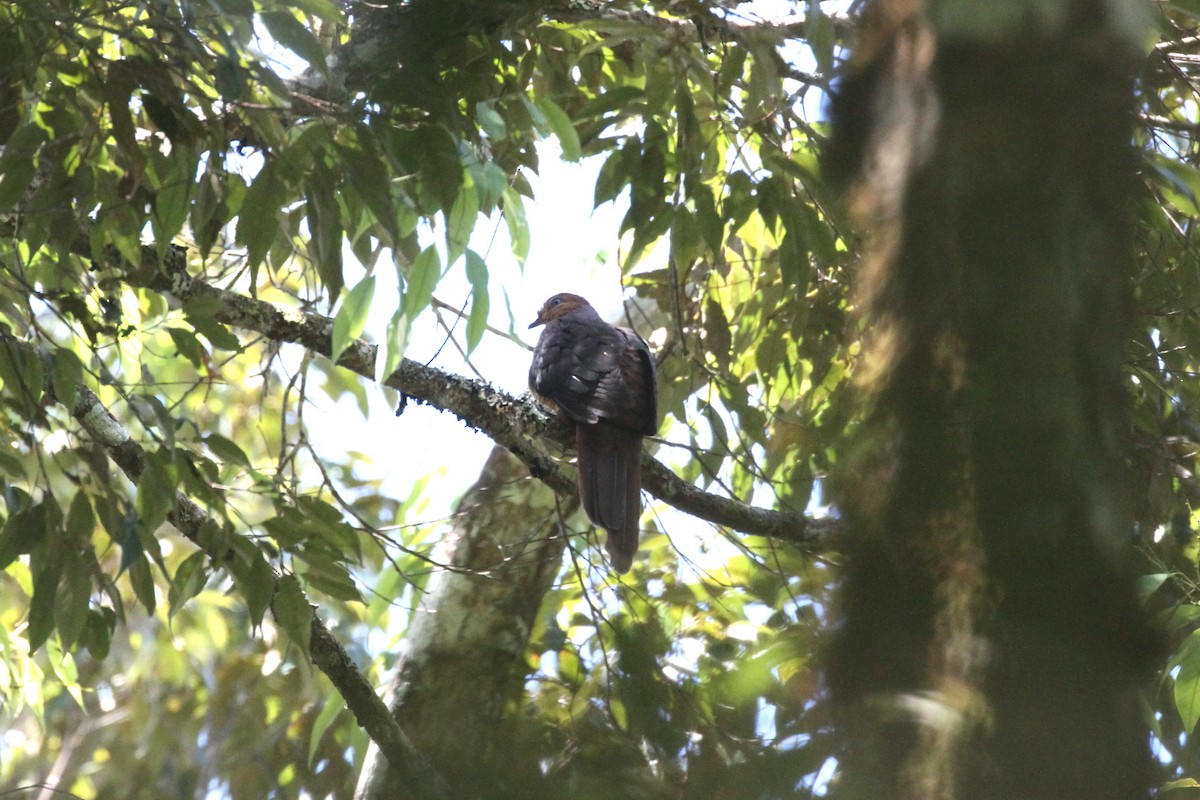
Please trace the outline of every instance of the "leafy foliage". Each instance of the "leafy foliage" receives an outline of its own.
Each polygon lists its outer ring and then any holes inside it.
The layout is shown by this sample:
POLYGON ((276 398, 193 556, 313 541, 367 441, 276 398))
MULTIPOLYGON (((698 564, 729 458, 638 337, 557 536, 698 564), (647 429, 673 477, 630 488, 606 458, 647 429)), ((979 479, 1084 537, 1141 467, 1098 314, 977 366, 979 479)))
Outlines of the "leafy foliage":
MULTIPOLYGON (((518 263, 537 239, 524 210, 545 138, 568 160, 599 164, 592 200, 621 208, 621 274, 661 355, 662 458, 700 488, 770 507, 803 510, 815 499, 857 417, 847 388, 859 354, 849 284, 856 246, 821 175, 822 103, 846 35, 846 23, 807 1, 803 25, 763 22, 736 4, 471 2, 338 4, 324 0, 209 0, 131 5, 108 0, 16 0, 0 8, 0 231, 0 384, 0 713, 8 726, 0 785, 14 787, 50 779, 79 796, 345 796, 367 741, 306 661, 309 602, 378 678, 391 657, 377 639, 401 636, 425 585, 430 547, 448 527, 420 516, 437 476, 394 498, 355 471, 356 456, 314 447, 308 393, 369 409, 363 381, 323 359, 218 321, 215 300, 178 302, 145 274, 172 271, 182 251, 188 275, 289 309, 329 311, 334 359, 353 343, 394 278, 400 294, 381 349, 384 375, 396 368, 414 334, 436 326, 439 288, 463 274, 471 292, 462 350, 472 355, 511 320, 516 289, 497 281, 499 256, 482 252, 471 236, 484 219, 503 225, 518 263), (71 413, 78 386, 90 388, 146 452, 140 480, 131 484, 71 413), (179 491, 205 510, 204 542, 228 554, 214 561, 171 525, 179 491)), ((510 790, 517 795, 780 797, 824 787, 835 764, 816 659, 827 627, 837 554, 808 555, 782 543, 726 534, 674 552, 665 535, 645 536, 647 558, 615 596, 578 553, 567 559, 533 630, 510 790)), ((1149 705, 1166 780, 1186 780, 1200 769, 1191 735, 1200 712, 1195 516, 1200 298, 1193 220, 1197 213, 1196 100, 1184 41, 1200 10, 1179 2, 1166 9, 1140 84, 1145 180, 1138 207, 1142 270, 1134 278, 1139 319, 1129 349, 1139 524, 1151 573, 1167 574, 1150 597, 1176 632, 1179 645, 1149 705)), ((682 542, 672 522, 649 523, 682 542)))

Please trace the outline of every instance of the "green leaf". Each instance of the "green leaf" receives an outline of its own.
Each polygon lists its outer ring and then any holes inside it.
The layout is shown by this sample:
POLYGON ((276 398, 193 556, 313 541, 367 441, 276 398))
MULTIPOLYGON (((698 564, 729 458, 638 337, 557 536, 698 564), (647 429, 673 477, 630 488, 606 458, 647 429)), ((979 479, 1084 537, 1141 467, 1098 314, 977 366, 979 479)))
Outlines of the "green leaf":
POLYGON ((372 131, 364 124, 355 129, 353 137, 347 136, 348 142, 337 144, 337 150, 349 184, 354 188, 377 220, 394 240, 400 236, 396 209, 388 182, 389 172, 380 166, 385 162, 376 145, 372 131))
POLYGON ((398 597, 403 589, 401 575, 393 562, 387 562, 376 579, 364 622, 368 629, 374 629, 380 626, 385 614, 391 610, 395 602, 394 598, 398 597))
POLYGON ((99 213, 96 226, 92 230, 92 247, 109 245, 115 248, 129 265, 139 265, 141 260, 141 234, 144 220, 131 206, 123 202, 119 204, 106 205, 99 213))
POLYGON ((163 523, 174 506, 175 500, 175 492, 178 481, 174 466, 158 452, 147 452, 145 458, 145 467, 138 481, 136 504, 139 521, 147 533, 151 534, 163 523))
POLYGON ((624 151, 618 150, 609 154, 598 173, 593 194, 593 204, 597 206, 615 199, 628 182, 627 175, 625 170, 626 158, 624 151))
POLYGON ((36 166, 32 152, 25 154, 13 153, 10 157, 6 151, 6 157, 0 163, 0 211, 7 211, 28 191, 36 173, 36 166))
POLYGON ((313 611, 295 575, 288 574, 281 577, 277 583, 272 608, 275 620, 307 656, 309 652, 313 617, 313 611))
POLYGON ((496 203, 500 201, 504 190, 507 186, 508 182, 502 170, 490 161, 482 165, 473 165, 470 172, 480 198, 480 204, 485 213, 489 214, 496 203))
POLYGON ((129 578, 136 597, 148 611, 152 616, 156 607, 156 597, 154 581, 151 573, 149 559, 140 557, 130 563, 128 567, 129 578))
POLYGON ((478 346, 486 329, 489 311, 488 278, 488 269, 484 260, 472 250, 466 252, 466 269, 472 292, 472 304, 467 325, 467 339, 466 348, 468 355, 478 346))
POLYGON ((87 621, 93 585, 85 563, 76 552, 68 548, 63 554, 63 585, 56 601, 56 618, 58 634, 64 647, 71 647, 82 639, 87 621))
POLYGON ((40 569, 33 573, 33 595, 31 600, 28 620, 27 635, 31 652, 38 650, 54 629, 56 601, 63 565, 63 559, 53 556, 44 559, 40 569))
MULTIPOLYGON (((0 472, 4 472, 9 476, 23 481, 26 477, 26 470, 22 461, 13 454, 0 448, 0 472)), ((2 557, 0 557, 0 570, 5 566, 2 557)))
POLYGON ((96 520, 87 494, 82 491, 78 491, 72 500, 67 517, 67 531, 70 536, 71 540, 82 546, 88 545, 95 529, 96 520))
POLYGON ((204 361, 205 351, 199 340, 193 332, 182 328, 171 327, 166 330, 170 336, 178 354, 182 355, 196 367, 201 367, 204 361))
POLYGON ((184 305, 185 317, 195 331, 205 336, 214 347, 222 350, 242 352, 241 340, 224 325, 215 319, 205 303, 190 301, 184 305))
POLYGON ((1181 661, 1174 682, 1174 700, 1182 722, 1184 731, 1190 734, 1196 727, 1197 721, 1200 721, 1200 648, 1192 648, 1181 661))
POLYGON ((601 116, 610 112, 617 111, 633 104, 644 96, 644 89, 634 86, 618 86, 602 93, 589 100, 579 111, 578 118, 583 119, 601 116))
POLYGON ((167 243, 180 232, 189 212, 192 186, 191 182, 177 179, 167 183, 155 195, 155 241, 161 246, 167 243))
POLYGON ((321 559, 310 555, 307 559, 304 576, 309 586, 339 600, 347 602, 362 602, 362 597, 349 572, 344 565, 325 559, 321 559))
POLYGON ((248 17, 254 12, 254 6, 252 0, 214 0, 215 4, 227 15, 248 17))
POLYGON ((205 435, 202 440, 207 448, 215 455, 224 462, 237 464, 249 468, 251 465, 248 457, 239 445, 227 438, 217 433, 205 435))
POLYGON ((197 550, 180 564, 172 580, 168 591, 169 617, 173 617, 175 613, 179 611, 186 602, 196 596, 204 587, 209 577, 208 556, 202 551, 197 550))
POLYGON ((76 703, 80 709, 84 709, 84 703, 81 686, 78 679, 78 669, 72 654, 63 650, 63 645, 59 639, 51 639, 47 645, 47 656, 46 661, 65 691, 76 703))
POLYGON ((233 578, 236 586, 246 603, 251 625, 255 627, 260 626, 265 612, 269 606, 275 590, 275 572, 258 546, 245 552, 239 552, 230 565, 233 578))
POLYGON ((1139 596, 1144 600, 1148 599, 1170 577, 1170 573, 1163 572, 1138 576, 1136 590, 1139 596))
POLYGON ((291 4, 309 14, 320 18, 326 22, 334 24, 345 24, 345 16, 341 9, 329 0, 291 0, 291 4))
POLYGON ((1147 161, 1162 180, 1157 184, 1164 197, 1179 210, 1191 217, 1200 212, 1200 170, 1185 163, 1158 153, 1151 153, 1147 161))
POLYGON ((322 165, 313 169, 306 187, 308 224, 310 232, 309 252, 329 296, 331 305, 340 293, 344 284, 342 255, 344 236, 341 218, 341 207, 338 201, 335 177, 331 170, 322 165))
POLYGON ((402 146, 409 151, 405 156, 410 159, 416 158, 416 168, 419 173, 422 186, 435 199, 438 208, 445 210, 450 209, 457 198, 464 179, 464 169, 459 154, 457 141, 444 127, 437 125, 421 125, 413 134, 397 136, 397 141, 406 143, 402 146))
POLYGON ((475 108, 476 117, 482 129, 489 138, 496 140, 504 140, 507 136, 507 127, 504 118, 495 108, 493 103, 484 101, 478 101, 475 108))
POLYGON ((513 188, 508 187, 503 191, 504 215, 510 238, 512 251, 519 263, 523 265, 528 255, 530 244, 530 233, 522 199, 513 188))
POLYGON ((401 364, 406 347, 410 325, 410 320, 402 309, 395 311, 387 325, 385 347, 385 357, 382 361, 381 372, 375 377, 381 382, 393 373, 401 364))
POLYGON ((216 58, 214 70, 214 79, 215 87, 222 98, 231 101, 238 101, 244 97, 249 77, 249 73, 241 64, 235 56, 223 55, 216 58))
POLYGON ((337 695, 327 695, 323 708, 314 721, 310 735, 308 762, 312 766, 320 743, 326 731, 345 708, 344 704, 338 701, 337 695))
POLYGON ((475 225, 479 212, 479 204, 478 193, 473 185, 464 183, 447 219, 446 237, 447 241, 447 265, 453 265, 463 253, 475 225))
POLYGON ((686 206, 680 205, 674 209, 670 231, 670 248, 671 256, 675 263, 681 267, 690 263, 699 257, 701 246, 701 237, 695 218, 686 206))
POLYGON ((545 136, 550 130, 548 121, 545 114, 539 106, 531 99, 527 96, 522 96, 523 103, 530 116, 530 118, 539 134, 545 136))
POLYGON ((38 404, 44 389, 44 370, 42 360, 29 349, 21 347, 0 347, 0 379, 3 383, 4 394, 17 400, 21 407, 31 409, 38 404))
POLYGON ((564 160, 572 162, 578 162, 582 156, 579 136, 566 112, 551 99, 544 97, 538 102, 538 106, 544 114, 549 125, 559 140, 564 160))
POLYGON ((701 186, 694 193, 693 200, 696 211, 696 220, 702 236, 711 253, 716 254, 721 253, 724 237, 724 224, 716 208, 712 191, 708 186, 701 186))
POLYGON ((195 198, 190 210, 190 227, 195 237, 198 250, 203 255, 207 255, 228 218, 228 211, 225 204, 225 188, 210 161, 209 167, 200 177, 197 185, 195 198))
POLYGON ((331 348, 331 360, 336 363, 339 357, 351 343, 361 335, 365 327, 375 287, 375 277, 372 275, 365 278, 349 291, 334 320, 331 348))
POLYGON ((441 276, 441 262, 437 251, 432 245, 419 252, 408 273, 402 306, 405 316, 412 320, 429 304, 435 287, 441 276))
POLYGON ((83 381, 83 365, 77 354, 73 351, 65 348, 56 348, 51 359, 51 382, 56 398, 68 408, 73 408, 77 389, 83 381))
POLYGON ((319 40, 289 10, 260 12, 259 16, 271 37, 288 49, 300 56, 312 66, 323 71, 327 69, 326 54, 319 40))
POLYGON ((89 610, 88 617, 83 637, 83 643, 93 658, 100 661, 106 658, 111 646, 112 636, 117 620, 115 612, 110 608, 105 607, 98 610, 94 609, 89 610))
POLYGON ((247 264, 253 271, 262 263, 280 231, 279 212, 286 197, 286 187, 276 174, 276 161, 268 159, 246 191, 242 207, 243 213, 239 214, 236 230, 236 243, 247 248, 247 264))
POLYGON ((1200 800, 1200 783, 1190 777, 1178 780, 1171 781, 1164 784, 1153 794, 1155 800, 1200 800))
POLYGON ((38 505, 30 508, 24 508, 14 513, 9 517, 0 534, 0 571, 6 568, 19 556, 28 554, 44 540, 48 532, 48 525, 45 505, 38 505))

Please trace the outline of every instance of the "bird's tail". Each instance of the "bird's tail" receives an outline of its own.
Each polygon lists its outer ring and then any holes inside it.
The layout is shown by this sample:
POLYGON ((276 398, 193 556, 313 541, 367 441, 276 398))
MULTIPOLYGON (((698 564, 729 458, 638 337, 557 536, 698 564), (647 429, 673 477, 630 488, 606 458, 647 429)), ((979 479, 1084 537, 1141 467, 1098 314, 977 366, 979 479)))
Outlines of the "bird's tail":
POLYGON ((608 530, 606 545, 612 566, 619 574, 629 571, 638 546, 641 505, 641 464, 642 434, 601 420, 594 425, 580 424, 576 426, 576 440, 581 498, 586 514, 593 523, 608 530))

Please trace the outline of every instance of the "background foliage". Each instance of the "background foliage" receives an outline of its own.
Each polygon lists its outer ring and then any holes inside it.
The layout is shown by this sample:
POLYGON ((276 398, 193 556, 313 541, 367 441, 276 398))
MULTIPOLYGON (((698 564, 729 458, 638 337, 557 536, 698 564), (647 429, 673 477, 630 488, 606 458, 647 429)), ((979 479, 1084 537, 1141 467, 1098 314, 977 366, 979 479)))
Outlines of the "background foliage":
MULTIPOLYGON (((824 99, 849 34, 846 11, 812 1, 769 10, 737 3, 436 2, 16 0, 0 9, 0 262, 0 479, 0 716, 0 787, 48 784, 84 797, 346 797, 367 742, 327 680, 307 665, 306 600, 376 681, 390 662, 431 569, 430 552, 450 523, 425 515, 438 475, 415 482, 404 496, 389 496, 359 463, 372 456, 316 445, 330 419, 312 413, 314 393, 370 414, 382 448, 402 447, 403 432, 366 380, 296 346, 218 322, 212 300, 181 300, 150 272, 182 269, 209 284, 286 308, 330 314, 334 358, 364 332, 372 308, 388 310, 379 374, 392 372, 414 339, 439 331, 442 291, 468 295, 454 337, 471 369, 499 381, 500 362, 478 354, 517 331, 545 292, 509 280, 538 237, 524 213, 547 140, 569 161, 595 160, 594 204, 616 206, 628 319, 657 345, 664 422, 659 457, 703 489, 778 509, 808 509, 856 419, 848 379, 861 365, 849 286, 857 246, 820 174, 824 99), (133 485, 71 414, 79 385, 92 391, 145 451, 144 471, 133 485), (177 488, 208 513, 204 536, 228 552, 216 562, 165 521, 178 509, 177 488), (509 253, 480 246, 494 226, 506 231, 509 253), (266 615, 278 572, 290 600, 266 615)), ((630 579, 614 585, 578 537, 543 608, 528 654, 512 788, 523 795, 777 797, 827 789, 836 764, 818 671, 838 556, 679 518, 660 505, 645 521, 644 549, 630 579)), ((1160 5, 1138 90, 1143 173, 1136 329, 1130 333, 1131 477, 1139 485, 1136 542, 1147 558, 1146 593, 1174 634, 1175 654, 1145 698, 1168 795, 1200 772, 1191 734, 1200 718, 1200 621, 1195 533, 1200 271, 1194 239, 1198 211, 1196 41, 1200 3, 1160 5)))

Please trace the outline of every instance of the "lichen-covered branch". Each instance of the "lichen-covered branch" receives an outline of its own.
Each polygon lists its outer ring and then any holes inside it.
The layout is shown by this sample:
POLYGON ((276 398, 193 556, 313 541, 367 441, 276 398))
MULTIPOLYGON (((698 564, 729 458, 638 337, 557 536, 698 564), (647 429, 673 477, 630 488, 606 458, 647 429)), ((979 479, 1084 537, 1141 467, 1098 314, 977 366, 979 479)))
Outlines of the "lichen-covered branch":
MULTIPOLYGON (((490 385, 406 359, 382 382, 411 399, 451 413, 507 449, 527 465, 531 473, 561 494, 574 493, 574 480, 536 442, 547 438, 565 447, 573 440, 567 428, 549 419, 530 399, 515 397, 490 385)), ((331 353, 332 319, 318 314, 282 309, 272 304, 213 286, 178 269, 167 271, 145 268, 131 273, 132 284, 170 293, 183 301, 205 296, 219 301, 214 317, 227 325, 260 334, 274 341, 295 343, 326 357, 331 353)), ((817 549, 838 526, 835 520, 812 520, 798 512, 763 509, 703 491, 684 481, 650 456, 643 457, 643 486, 653 495, 685 513, 748 534, 776 538, 806 549, 817 549)), ((373 380, 378 347, 358 339, 340 355, 338 365, 373 380)), ((150 250, 147 263, 157 263, 157 256, 150 250)))

